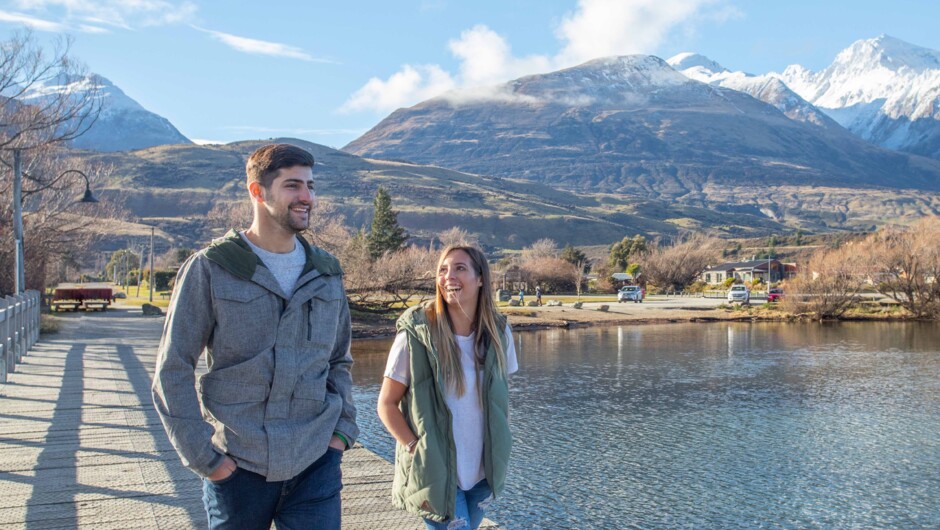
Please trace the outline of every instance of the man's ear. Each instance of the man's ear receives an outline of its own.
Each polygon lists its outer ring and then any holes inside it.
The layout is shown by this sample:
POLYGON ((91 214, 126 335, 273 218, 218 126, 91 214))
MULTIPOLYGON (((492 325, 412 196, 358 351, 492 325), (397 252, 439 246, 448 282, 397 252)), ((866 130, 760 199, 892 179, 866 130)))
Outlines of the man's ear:
POLYGON ((247 184, 250 197, 254 200, 260 203, 264 202, 263 188, 260 182, 254 181, 247 184))

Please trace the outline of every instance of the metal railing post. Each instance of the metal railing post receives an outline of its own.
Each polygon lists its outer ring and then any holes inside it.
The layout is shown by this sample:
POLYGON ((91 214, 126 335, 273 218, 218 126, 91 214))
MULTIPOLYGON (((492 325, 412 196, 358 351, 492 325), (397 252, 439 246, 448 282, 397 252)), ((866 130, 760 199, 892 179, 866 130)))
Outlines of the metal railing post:
POLYGON ((8 375, 13 369, 12 357, 10 356, 8 334, 9 336, 8 305, 5 300, 0 299, 0 382, 4 383, 7 381, 8 375))

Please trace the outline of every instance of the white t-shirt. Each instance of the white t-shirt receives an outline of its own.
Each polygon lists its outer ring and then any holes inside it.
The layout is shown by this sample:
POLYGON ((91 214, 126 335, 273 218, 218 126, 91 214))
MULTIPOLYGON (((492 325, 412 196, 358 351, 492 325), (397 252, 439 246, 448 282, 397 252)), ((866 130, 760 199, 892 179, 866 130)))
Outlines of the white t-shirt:
MULTIPOLYGON (((481 378, 478 383, 482 384, 482 370, 476 372, 473 348, 475 333, 468 336, 456 336, 457 344, 460 350, 465 392, 459 397, 449 389, 445 390, 445 401, 452 414, 452 426, 457 456, 457 472, 458 486, 465 491, 470 489, 485 477, 483 457, 484 431, 484 414, 478 392, 478 386, 473 377, 481 378)), ((386 369, 384 375, 406 386, 410 386, 410 353, 408 349, 406 333, 401 331, 396 336, 390 351, 386 369)), ((506 346, 507 373, 512 374, 518 371, 518 362, 510 328, 507 324, 505 332, 506 346)))
POLYGON ((238 233, 242 238, 251 247, 253 251, 265 264, 277 281, 287 298, 291 298, 301 273, 306 263, 306 255, 304 249, 295 236, 294 240, 295 245, 293 250, 287 253, 276 253, 267 251, 257 246, 248 239, 244 231, 238 233))

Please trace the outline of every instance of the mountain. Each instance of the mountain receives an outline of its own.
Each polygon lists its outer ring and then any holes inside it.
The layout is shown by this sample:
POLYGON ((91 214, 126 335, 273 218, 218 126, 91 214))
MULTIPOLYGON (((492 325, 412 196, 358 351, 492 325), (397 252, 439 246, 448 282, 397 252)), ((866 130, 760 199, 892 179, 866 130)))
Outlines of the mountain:
POLYGON ((97 120, 89 130, 72 142, 73 147, 98 151, 121 151, 144 148, 162 145, 191 143, 191 141, 179 132, 167 119, 147 110, 107 79, 98 75, 92 75, 81 78, 69 79, 59 78, 44 84, 38 84, 25 94, 22 101, 26 103, 39 102, 51 92, 69 91, 77 94, 96 86, 98 91, 97 97, 101 104, 101 112, 97 120))
POLYGON ((101 202, 127 210, 126 218, 140 218, 174 237, 173 246, 200 247, 221 233, 207 216, 214 207, 235 208, 246 201, 244 166, 249 155, 260 146, 271 141, 288 142, 309 150, 316 159, 314 175, 317 196, 334 206, 344 217, 353 231, 371 224, 374 193, 380 184, 390 192, 400 223, 420 242, 427 242, 454 225, 478 236, 484 245, 505 248, 520 248, 548 236, 561 243, 606 245, 627 235, 670 236, 685 228, 715 229, 732 234, 756 234, 785 231, 785 227, 754 208, 740 208, 733 219, 705 208, 630 197, 578 194, 524 181, 468 174, 444 168, 384 160, 367 159, 297 139, 272 140, 238 142, 225 145, 172 145, 125 152, 85 153, 90 163, 113 168, 110 176, 95 191, 101 202))
POLYGON ((771 75, 757 76, 738 71, 732 72, 714 61, 702 55, 690 53, 681 53, 667 60, 669 65, 691 79, 705 83, 740 91, 775 107, 791 119, 816 125, 828 129, 841 127, 840 125, 820 110, 792 90, 780 79, 771 75))
POLYGON ((541 75, 528 76, 484 91, 450 93, 395 112, 343 149, 357 155, 439 165, 468 172, 523 179, 584 192, 611 192, 711 206, 707 193, 715 187, 819 186, 861 188, 906 188, 940 191, 940 162, 877 148, 838 127, 823 128, 789 119, 776 108, 741 92, 690 80, 657 57, 627 56, 595 60, 576 67, 541 75))
POLYGON ((856 135, 879 146, 940 159, 940 52, 916 46, 886 35, 877 38, 857 41, 841 52, 830 66, 819 72, 813 72, 799 65, 791 65, 782 72, 768 74, 780 79, 796 92, 856 135))

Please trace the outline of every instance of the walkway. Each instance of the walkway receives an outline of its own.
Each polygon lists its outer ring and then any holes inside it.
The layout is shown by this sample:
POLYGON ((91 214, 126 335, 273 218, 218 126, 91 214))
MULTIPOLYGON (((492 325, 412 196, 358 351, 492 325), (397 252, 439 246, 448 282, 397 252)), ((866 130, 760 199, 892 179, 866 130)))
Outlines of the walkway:
MULTIPOLYGON (((102 313, 65 315, 61 332, 41 339, 5 385, 0 383, 0 528, 93 528, 98 529, 205 528, 205 517, 202 506, 200 480, 182 465, 166 437, 150 400, 150 385, 163 319, 141 317, 139 312, 118 309, 102 313)), ((344 455, 344 529, 423 529, 419 520, 390 506, 392 465, 360 446, 344 455)))

